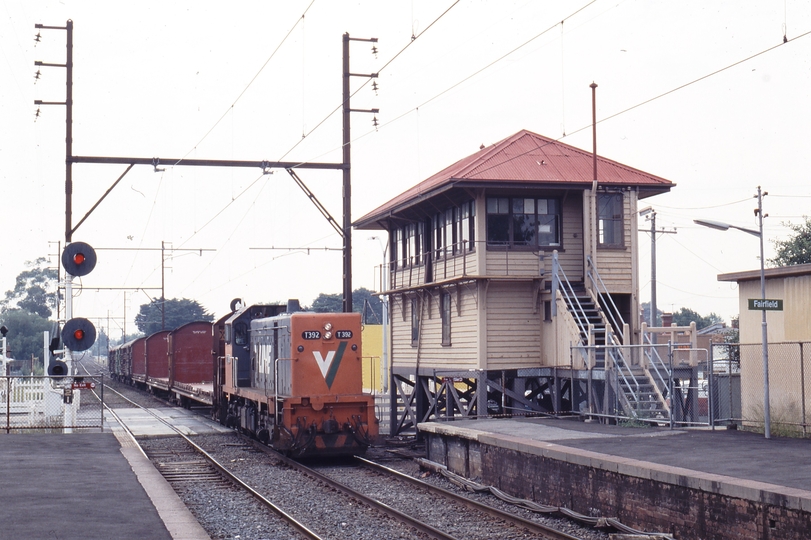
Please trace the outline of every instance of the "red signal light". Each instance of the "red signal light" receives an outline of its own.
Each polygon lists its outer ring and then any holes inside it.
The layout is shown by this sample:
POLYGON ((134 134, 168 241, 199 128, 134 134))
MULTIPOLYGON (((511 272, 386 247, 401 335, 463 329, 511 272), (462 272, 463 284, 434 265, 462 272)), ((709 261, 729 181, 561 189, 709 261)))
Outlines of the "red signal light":
POLYGON ((77 340, 81 340, 84 338, 85 332, 81 329, 76 329, 73 334, 74 336, 77 340))
POLYGON ((97 260, 95 251, 90 245, 83 242, 74 242, 67 245, 62 254, 61 258, 62 264, 68 274, 77 277, 85 276, 90 273, 95 267, 97 260))

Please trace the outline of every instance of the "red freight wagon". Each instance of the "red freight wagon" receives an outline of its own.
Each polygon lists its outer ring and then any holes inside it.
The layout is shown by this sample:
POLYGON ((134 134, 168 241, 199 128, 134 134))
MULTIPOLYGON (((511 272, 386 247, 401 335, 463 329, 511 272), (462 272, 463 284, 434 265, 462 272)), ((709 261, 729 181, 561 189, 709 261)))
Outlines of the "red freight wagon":
POLYGON ((134 382, 141 383, 146 383, 146 337, 141 337, 132 342, 131 347, 131 377, 134 382))
POLYGON ((200 403, 211 405, 213 391, 212 322, 198 321, 186 324, 170 332, 168 337, 169 361, 169 382, 175 397, 181 404, 188 405, 190 400, 200 403))
POLYGON ((145 339, 146 354, 147 358, 146 367, 146 372, 147 386, 156 388, 165 391, 169 391, 169 369, 168 336, 170 332, 167 330, 154 333, 145 339))

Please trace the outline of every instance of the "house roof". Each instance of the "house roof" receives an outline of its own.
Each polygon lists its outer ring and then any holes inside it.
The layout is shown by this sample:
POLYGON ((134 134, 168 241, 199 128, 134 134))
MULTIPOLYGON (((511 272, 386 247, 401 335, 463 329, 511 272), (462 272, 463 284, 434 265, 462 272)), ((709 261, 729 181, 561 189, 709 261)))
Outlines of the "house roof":
MULTIPOLYGON (((590 188, 593 178, 593 157, 591 153, 526 130, 522 131, 460 160, 404 192, 356 221, 356 228, 378 228, 376 223, 424 200, 455 187, 512 187, 530 184, 553 189, 590 188)), ((675 184, 663 178, 650 174, 597 155, 597 179, 600 186, 635 187, 640 188, 640 198, 669 191, 675 184)))

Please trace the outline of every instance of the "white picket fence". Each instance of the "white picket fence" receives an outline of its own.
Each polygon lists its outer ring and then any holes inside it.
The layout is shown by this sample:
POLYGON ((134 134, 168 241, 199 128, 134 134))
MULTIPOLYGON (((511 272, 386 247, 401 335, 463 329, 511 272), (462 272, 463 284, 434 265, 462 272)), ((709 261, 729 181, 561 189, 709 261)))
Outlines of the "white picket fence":
POLYGON ((82 391, 67 389, 69 399, 65 399, 64 383, 54 381, 48 377, 24 377, 5 376, 0 378, 0 431, 5 430, 6 432, 32 429, 91 428, 100 428, 102 424, 101 403, 94 407, 92 402, 88 402, 86 407, 82 408, 82 391))

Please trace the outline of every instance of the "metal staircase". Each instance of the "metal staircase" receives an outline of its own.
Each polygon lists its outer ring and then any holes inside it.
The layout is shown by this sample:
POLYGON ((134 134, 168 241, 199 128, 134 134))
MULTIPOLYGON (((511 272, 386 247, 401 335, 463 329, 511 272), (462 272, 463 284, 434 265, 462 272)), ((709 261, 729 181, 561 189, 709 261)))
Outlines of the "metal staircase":
POLYGON ((579 333, 580 349, 586 365, 594 369, 606 370, 606 381, 616 394, 619 407, 627 417, 638 419, 669 418, 670 412, 666 399, 666 381, 670 374, 661 372, 667 368, 655 352, 643 354, 651 369, 633 365, 626 356, 628 349, 624 348, 618 333, 626 326, 591 258, 587 260, 588 276, 592 286, 590 291, 583 282, 571 283, 558 263, 556 252, 553 256, 553 291, 560 294, 570 315, 575 321, 579 333), (606 305, 606 310, 601 306, 601 302, 606 305))

